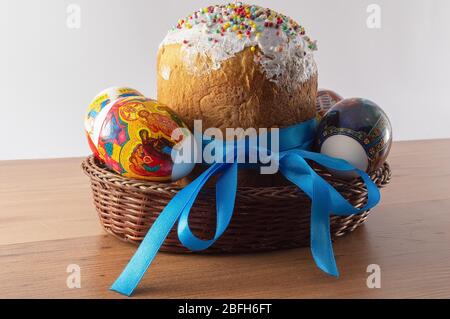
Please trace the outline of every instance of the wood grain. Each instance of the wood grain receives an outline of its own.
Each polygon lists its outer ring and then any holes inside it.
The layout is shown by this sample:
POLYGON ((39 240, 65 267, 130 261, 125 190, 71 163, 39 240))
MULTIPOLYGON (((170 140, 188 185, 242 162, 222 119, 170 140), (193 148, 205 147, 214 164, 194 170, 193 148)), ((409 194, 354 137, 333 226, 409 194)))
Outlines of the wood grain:
MULTIPOLYGON (((328 277, 315 267, 308 248, 247 255, 218 255, 212 256, 159 254, 135 294, 136 298, 395 298, 450 298, 450 140, 437 140, 395 143, 389 160, 394 174, 392 183, 383 193, 382 203, 376 208, 365 226, 335 243, 334 248, 341 275, 339 279, 328 277), (369 289, 366 285, 368 264, 378 264, 381 268, 381 289, 369 289)), ((81 158, 67 159, 0 162, 0 277, 0 297, 63 298, 116 298, 121 296, 107 290, 134 252, 135 248, 106 235, 100 227, 92 205, 88 181, 79 168, 81 158), (66 266, 77 263, 81 268, 81 289, 69 289, 66 285, 66 266)))

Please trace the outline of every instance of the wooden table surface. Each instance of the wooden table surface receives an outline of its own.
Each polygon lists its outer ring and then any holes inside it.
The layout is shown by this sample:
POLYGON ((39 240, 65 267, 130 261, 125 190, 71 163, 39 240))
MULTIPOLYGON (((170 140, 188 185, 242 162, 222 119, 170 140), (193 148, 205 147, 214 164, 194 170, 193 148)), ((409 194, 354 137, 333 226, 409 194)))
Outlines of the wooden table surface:
MULTIPOLYGON (((384 190, 381 204, 374 210, 365 226, 336 242, 334 248, 341 275, 338 279, 327 276, 315 267, 308 248, 244 255, 211 256, 159 254, 134 295, 137 298, 390 298, 424 298, 450 297, 450 140, 395 142, 389 159, 393 172, 393 182, 384 190), (381 289, 369 289, 366 284, 368 264, 378 264, 381 269, 381 289)), ((81 158, 44 160, 0 161, 0 297, 61 298, 121 298, 119 294, 109 291, 109 287, 137 248, 106 235, 100 226, 92 203, 88 179, 80 169, 81 158), (69 289, 66 284, 67 274, 66 269, 69 264, 78 264, 81 270, 81 288, 69 289)))

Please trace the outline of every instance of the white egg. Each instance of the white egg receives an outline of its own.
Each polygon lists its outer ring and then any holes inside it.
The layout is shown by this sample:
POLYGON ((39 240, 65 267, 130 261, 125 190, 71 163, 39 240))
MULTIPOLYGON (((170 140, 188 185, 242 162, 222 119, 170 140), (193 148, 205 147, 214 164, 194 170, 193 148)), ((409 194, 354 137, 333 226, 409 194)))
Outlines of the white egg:
MULTIPOLYGON (((329 156, 336 158, 344 159, 355 167, 363 171, 366 171, 368 167, 368 158, 366 153, 364 149, 360 143, 354 139, 348 136, 344 135, 333 135, 326 139, 323 143, 321 147, 320 152, 329 156)), ((349 178, 353 178, 359 175, 355 172, 344 172, 333 170, 331 170, 334 174, 340 177, 349 178)))

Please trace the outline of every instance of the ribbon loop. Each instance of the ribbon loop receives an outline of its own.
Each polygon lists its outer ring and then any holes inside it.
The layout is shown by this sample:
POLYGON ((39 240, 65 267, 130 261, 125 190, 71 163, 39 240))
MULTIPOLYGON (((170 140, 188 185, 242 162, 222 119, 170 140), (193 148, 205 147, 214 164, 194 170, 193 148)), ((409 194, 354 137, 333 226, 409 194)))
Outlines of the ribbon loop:
POLYGON ((236 162, 231 164, 223 164, 224 170, 216 185, 216 207, 217 217, 215 234, 213 239, 209 240, 203 240, 196 237, 189 228, 188 222, 190 213, 190 209, 185 208, 181 214, 178 224, 178 234, 180 242, 187 248, 193 251, 200 251, 209 248, 215 241, 219 239, 227 228, 232 217, 234 206, 237 187, 237 166, 236 162))

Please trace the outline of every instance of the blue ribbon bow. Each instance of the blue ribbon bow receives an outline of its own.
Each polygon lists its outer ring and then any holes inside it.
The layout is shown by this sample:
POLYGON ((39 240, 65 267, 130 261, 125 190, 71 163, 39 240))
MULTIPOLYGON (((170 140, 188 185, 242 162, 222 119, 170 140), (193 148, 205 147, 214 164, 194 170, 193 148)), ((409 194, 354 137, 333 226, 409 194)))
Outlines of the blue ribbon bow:
MULTIPOLYGON (((345 216, 361 213, 377 205, 380 199, 380 193, 377 187, 366 173, 354 167, 345 161, 309 151, 314 138, 316 127, 316 119, 279 130, 279 137, 280 151, 278 155, 280 172, 290 181, 301 189, 311 200, 311 228, 310 232, 312 254, 317 266, 325 272, 334 276, 339 276, 333 252, 330 230, 330 214, 345 216), (356 208, 348 202, 345 198, 311 168, 307 160, 313 161, 325 167, 336 171, 355 172, 360 176, 366 185, 368 193, 367 203, 361 208, 356 208)), ((187 248, 193 251, 200 251, 209 248, 225 232, 232 218, 237 188, 237 178, 238 166, 235 155, 233 163, 214 163, 192 182, 177 193, 157 218, 129 263, 114 283, 111 289, 127 296, 131 295, 155 257, 158 251, 174 225, 178 221, 177 231, 180 242, 187 248), (215 236, 210 240, 203 240, 195 236, 191 231, 188 223, 190 211, 198 194, 209 179, 220 173, 216 186, 216 210, 217 218, 215 236)))

